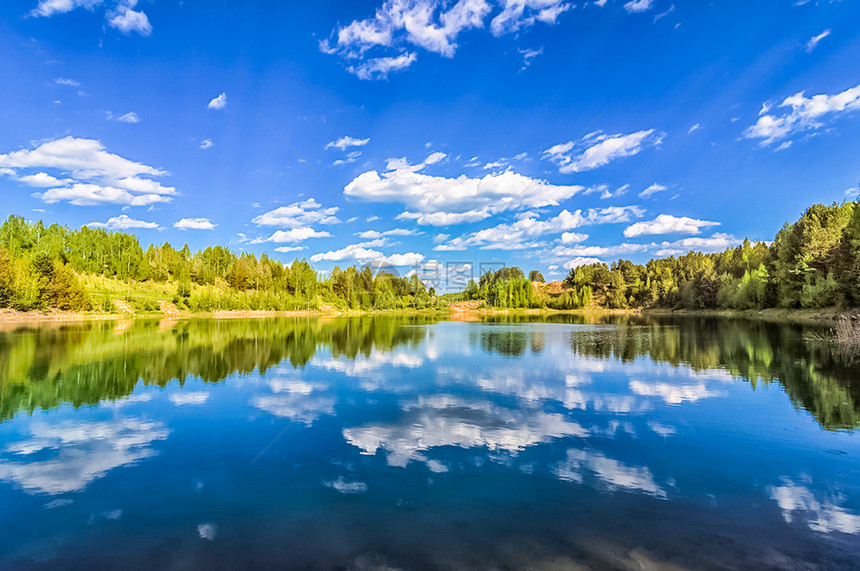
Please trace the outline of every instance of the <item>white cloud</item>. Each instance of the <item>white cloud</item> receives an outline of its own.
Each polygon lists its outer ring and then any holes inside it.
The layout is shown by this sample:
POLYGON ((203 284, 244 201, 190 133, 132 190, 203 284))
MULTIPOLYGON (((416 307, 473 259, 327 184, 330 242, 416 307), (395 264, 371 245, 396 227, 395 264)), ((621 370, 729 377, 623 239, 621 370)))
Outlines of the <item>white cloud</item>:
POLYGON ((134 206, 145 206, 157 203, 171 201, 172 197, 156 194, 147 194, 135 195, 124 189, 108 186, 103 186, 95 184, 79 183, 67 187, 50 189, 42 193, 35 193, 34 196, 49 204, 65 201, 78 206, 89 206, 107 203, 134 206))
POLYGON ((206 230, 214 229, 216 225, 211 222, 208 218, 182 218, 182 219, 174 223, 172 227, 183 230, 187 229, 206 230))
POLYGON ((625 10, 631 13, 638 13, 646 11, 652 8, 653 0, 632 0, 624 4, 625 10))
POLYGON ((135 5, 137 0, 127 1, 127 4, 119 6, 116 11, 107 13, 108 21, 110 26, 119 30, 125 34, 128 34, 133 31, 137 32, 143 36, 150 36, 152 32, 152 27, 145 13, 130 9, 135 5))
POLYGON ((277 243, 292 242, 297 242, 312 238, 320 238, 333 236, 329 232, 323 231, 318 231, 310 227, 299 227, 284 231, 277 231, 268 238, 255 240, 251 243, 273 242, 277 243))
MULTIPOLYGON (((40 172, 35 174, 22 176, 18 178, 18 180, 30 186, 46 188, 60 186, 72 181, 69 179, 65 179, 61 180, 48 174, 43 172, 40 172)), ((14 171, 10 171, 10 173, 14 173, 14 171)))
POLYGON ((413 266, 422 262, 426 256, 413 252, 401 254, 394 254, 389 256, 384 259, 384 262, 392 266, 413 266))
MULTIPOLYGON (((389 72, 404 69, 416 61, 417 53, 406 50, 406 46, 415 46, 446 57, 453 57, 457 47, 457 38, 463 32, 470 29, 483 28, 493 9, 487 0, 460 0, 455 3, 440 3, 430 0, 386 0, 373 17, 354 21, 338 29, 334 38, 320 42, 320 49, 325 53, 338 55, 351 64, 347 69, 361 79, 384 79, 389 72), (381 57, 377 53, 395 53, 381 57)), ((540 22, 548 24, 555 24, 559 15, 571 8, 571 4, 563 0, 500 0, 501 11, 492 18, 489 28, 495 36, 513 32, 540 22)))
POLYGON ((355 151, 348 153, 344 159, 340 159, 336 160, 332 163, 332 166, 340 166, 356 162, 361 155, 361 151, 355 151))
POLYGON ((556 23, 558 16, 572 7, 570 3, 560 0, 503 0, 499 3, 503 6, 502 12, 493 18, 490 25, 491 32, 497 36, 518 31, 523 28, 532 26, 538 21, 549 24, 556 23))
POLYGON ((366 80, 375 79, 383 79, 387 78, 388 74, 394 71, 400 71, 409 67, 417 60, 417 55, 413 52, 408 52, 398 56, 373 58, 357 64, 348 67, 347 70, 355 75, 360 79, 366 80))
POLYGON ((384 236, 411 236, 419 234, 417 230, 401 228, 396 228, 381 232, 373 230, 369 230, 359 233, 358 236, 365 239, 373 239, 380 238, 384 236))
POLYGON ((656 133, 654 129, 650 129, 627 134, 606 135, 600 132, 590 133, 577 142, 571 141, 553 146, 543 152, 543 158, 550 160, 559 166, 559 171, 563 173, 581 172, 594 169, 607 164, 613 160, 638 154, 643 148, 657 146, 662 142, 663 134, 656 133))
POLYGON ((582 266, 586 266, 594 264, 603 263, 603 260, 593 257, 575 257, 563 263, 562 268, 570 270, 582 266))
POLYGON ((831 34, 831 30, 826 28, 822 33, 809 39, 806 45, 806 49, 807 53, 813 51, 820 41, 827 37, 831 34))
POLYGON ((55 80, 55 84, 59 85, 75 87, 79 87, 81 86, 80 82, 71 79, 60 77, 55 80))
POLYGON ((360 261, 367 260, 372 260, 384 258, 384 254, 376 250, 367 248, 358 244, 352 244, 340 249, 312 255, 310 261, 315 263, 321 261, 339 261, 347 259, 355 259, 360 261))
POLYGON ((585 241, 588 237, 588 235, 579 233, 569 232, 564 232, 561 236, 561 243, 566 244, 577 243, 585 241))
POLYGON ((415 220, 420 224, 443 225, 477 221, 503 211, 557 205, 582 190, 581 186, 558 186, 509 171, 495 174, 489 174, 481 178, 471 178, 464 175, 454 178, 427 175, 419 172, 427 163, 412 165, 402 159, 390 159, 388 165, 388 170, 380 175, 377 171, 368 171, 356 177, 344 188, 344 194, 349 197, 375 202, 401 202, 408 209, 397 218, 415 220))
POLYGON ((227 97, 225 92, 222 92, 221 94, 211 100, 210 101, 207 106, 208 109, 219 110, 224 109, 227 105, 227 97))
POLYGON ((661 249, 657 250, 656 254, 659 256, 683 255, 693 250, 703 252, 720 252, 732 247, 735 247, 741 243, 734 236, 723 233, 718 233, 708 238, 692 237, 672 242, 663 242, 659 245, 661 249))
POLYGON ((201 143, 199 147, 199 148, 204 150, 210 148, 215 145, 211 139, 204 139, 201 143))
POLYGON ((664 185, 655 182, 651 185, 638 194, 639 198, 646 199, 656 193, 661 192, 667 190, 668 187, 664 185))
POLYGON ((160 226, 156 223, 133 219, 124 214, 119 216, 110 218, 106 223, 92 222, 86 225, 90 227, 99 227, 111 230, 145 229, 156 229, 160 226))
POLYGON ((304 201, 295 203, 269 211, 254 218, 252 222, 260 226, 302 227, 317 223, 322 224, 335 224, 341 222, 335 215, 339 211, 338 207, 323 208, 313 197, 304 201))
POLYGON ((717 222, 694 219, 687 217, 677 217, 666 214, 662 214, 657 216, 654 220, 635 223, 627 227, 623 232, 624 237, 632 237, 646 235, 658 235, 672 233, 678 233, 699 234, 702 228, 706 228, 721 225, 717 222))
MULTIPOLYGON (((440 251, 462 250, 469 246, 479 246, 483 249, 492 249, 511 250, 535 247, 539 245, 533 242, 524 242, 524 240, 550 234, 558 234, 581 226, 628 221, 632 218, 640 216, 643 212, 639 207, 627 206, 587 210, 584 215, 581 209, 572 213, 565 209, 554 217, 544 220, 538 219, 537 214, 530 212, 524 213, 515 223, 503 224, 477 231, 463 238, 456 238, 446 244, 438 245, 433 249, 440 251)), ((584 240, 586 236, 579 234, 568 234, 569 241, 580 237, 584 240)))
MULTIPOLYGON (((133 10, 139 0, 113 0, 105 4, 114 6, 106 10, 105 15, 108 25, 126 34, 137 32, 145 37, 151 35, 152 27, 146 15, 142 12, 133 10)), ((103 0, 40 0, 36 8, 31 11, 30 15, 36 17, 48 17, 58 14, 69 12, 78 8, 82 8, 92 11, 97 5, 104 4, 103 0)))
POLYGON ((448 154, 441 152, 434 152, 427 157, 424 162, 425 165, 431 165, 439 162, 446 158, 448 154))
POLYGON ((140 122, 139 116, 134 112, 129 112, 117 117, 117 121, 128 123, 136 123, 140 122))
POLYGON ((102 0, 40 0, 36 8, 31 11, 30 15, 36 17, 49 17, 58 14, 68 12, 80 7, 91 9, 96 5, 102 2, 102 0))
POLYGON ((360 139, 354 138, 347 136, 343 136, 336 140, 328 143, 325 147, 325 149, 336 148, 342 151, 349 147, 359 147, 364 146, 370 142, 370 138, 360 139))
POLYGON ((425 214, 417 213, 406 211, 395 217, 400 220, 415 220, 417 224, 422 225, 445 226, 479 221, 489 217, 491 214, 485 210, 472 210, 460 213, 441 212, 425 214))
POLYGON ((543 54, 543 47, 535 50, 531 49, 518 49, 519 53, 523 56, 523 69, 527 68, 537 56, 543 54))
POLYGON ((306 246, 283 246, 275 248, 276 252, 284 253, 288 253, 292 252, 299 251, 306 249, 306 246))
POLYGON ((834 95, 820 94, 807 98, 802 91, 787 98, 777 107, 788 109, 780 116, 770 114, 771 106, 768 102, 763 105, 757 122, 744 131, 744 137, 751 139, 762 139, 761 146, 767 146, 774 142, 804 131, 816 130, 824 125, 825 118, 860 109, 860 85, 834 95))
POLYGON ((697 123, 693 125, 688 129, 688 134, 690 134, 702 128, 700 123, 697 123))
MULTIPOLYGON (((132 205, 143 205, 170 201, 176 193, 175 188, 164 186, 151 178, 167 175, 165 171, 109 153, 98 140, 69 137, 46 142, 31 150, 20 150, 0 155, 0 168, 7 167, 17 173, 17 169, 52 169, 72 177, 59 181, 59 185, 35 196, 49 203, 65 201, 78 205, 109 203, 132 205)), ((34 175, 47 183, 49 174, 40 172, 34 175)))

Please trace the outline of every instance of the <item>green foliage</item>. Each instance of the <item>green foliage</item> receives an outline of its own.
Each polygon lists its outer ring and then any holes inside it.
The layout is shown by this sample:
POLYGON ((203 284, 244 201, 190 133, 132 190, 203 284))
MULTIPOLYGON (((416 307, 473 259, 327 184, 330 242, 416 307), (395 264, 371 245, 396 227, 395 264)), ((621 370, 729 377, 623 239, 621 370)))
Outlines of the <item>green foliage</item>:
MULTIPOLYGON (((266 256, 243 253, 238 255, 218 245, 193 253, 186 245, 178 251, 169 244, 151 245, 144 251, 134 235, 85 227, 75 230, 11 216, 0 227, 0 307, 30 310, 57 308, 84 312, 93 307, 91 300, 96 298, 98 310, 109 311, 110 299, 124 298, 143 311, 154 311, 157 299, 172 299, 175 305, 196 311, 227 310, 278 310, 311 309, 324 305, 343 309, 419 309, 443 306, 445 301, 413 275, 408 280, 384 271, 375 276, 370 268, 336 268, 323 280, 306 260, 296 260, 288 266, 266 256)), ((784 225, 771 244, 745 242, 740 246, 713 254, 695 252, 653 260, 644 265, 621 259, 609 265, 599 263, 573 268, 565 279, 562 294, 536 293, 532 283, 545 281, 539 270, 530 271, 528 280, 519 267, 504 267, 471 281, 455 299, 484 301, 489 306, 509 309, 547 307, 564 310, 597 307, 616 309, 661 308, 696 309, 820 308, 834 306, 860 307, 860 211, 854 202, 810 206, 796 223, 784 225)))

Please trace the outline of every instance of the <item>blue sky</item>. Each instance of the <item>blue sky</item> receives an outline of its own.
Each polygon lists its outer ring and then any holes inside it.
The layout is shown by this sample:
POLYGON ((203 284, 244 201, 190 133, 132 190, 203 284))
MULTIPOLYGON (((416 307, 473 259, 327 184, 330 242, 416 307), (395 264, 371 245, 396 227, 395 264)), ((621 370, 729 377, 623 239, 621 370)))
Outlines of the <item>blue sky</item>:
POLYGON ((294 3, 151 0, 7 0, 0 11, 0 188, 3 212, 77 227, 89 223, 136 233, 143 244, 227 245, 235 251, 265 252, 284 261, 305 257, 321 270, 379 259, 422 276, 478 275, 485 264, 504 262, 560 280, 576 264, 625 258, 640 261, 690 250, 719 251, 744 239, 767 240, 810 204, 856 198, 860 169, 860 3, 853 1, 726 1, 612 0, 581 2, 554 0, 415 0, 294 3))

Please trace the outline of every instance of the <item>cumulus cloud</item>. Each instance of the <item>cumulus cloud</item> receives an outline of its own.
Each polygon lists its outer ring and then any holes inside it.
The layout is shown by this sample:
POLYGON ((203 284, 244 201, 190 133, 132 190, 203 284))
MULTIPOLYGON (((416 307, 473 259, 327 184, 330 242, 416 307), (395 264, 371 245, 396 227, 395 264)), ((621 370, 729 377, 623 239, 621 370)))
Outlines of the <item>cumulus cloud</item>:
POLYGON ((182 218, 182 219, 174 223, 172 227, 182 230, 190 229, 203 230, 209 230, 214 229, 216 225, 211 222, 208 218, 182 218))
POLYGON ((48 17, 72 11, 78 8, 82 8, 93 11, 96 6, 106 4, 111 7, 104 12, 108 25, 119 30, 127 35, 133 31, 145 36, 151 35, 152 27, 145 13, 134 10, 139 0, 114 0, 107 2, 100 0, 40 0, 37 6, 29 14, 34 17, 48 17))
MULTIPOLYGON (((415 220, 420 224, 427 224, 440 226, 481 220, 502 211, 555 206, 579 192, 584 187, 574 185, 564 186, 553 185, 544 180, 535 179, 509 171, 487 175, 481 178, 471 178, 464 175, 454 178, 428 175, 420 172, 428 163, 413 165, 402 159, 390 159, 387 172, 368 171, 356 177, 344 188, 344 194, 349 197, 372 202, 399 202, 406 206, 406 210, 397 218, 415 220)), ((429 159, 439 155, 435 152, 429 159)))
POLYGON ((275 248, 275 251, 281 253, 287 253, 304 250, 307 247, 303 246, 282 246, 275 248))
POLYGON ((723 233, 717 233, 710 237, 693 237, 687 238, 673 242, 664 241, 659 245, 660 249, 655 253, 659 256, 667 256, 682 255, 694 250, 702 252, 720 252, 732 247, 739 245, 740 241, 731 235, 723 233))
POLYGON ((706 228, 721 225, 717 222, 694 219, 687 217, 677 217, 666 214, 662 214, 657 216, 654 220, 648 221, 638 222, 627 227, 623 232, 625 237, 632 237, 646 235, 657 235, 673 233, 699 234, 702 228, 706 228))
POLYGON ((355 244, 351 244, 343 248, 322 253, 313 254, 310 259, 311 262, 327 261, 340 261, 349 259, 353 259, 360 262, 371 261, 378 261, 385 264, 393 266, 409 266, 418 264, 424 260, 424 256, 418 253, 411 252, 386 256, 381 252, 371 248, 382 244, 378 241, 374 242, 367 242, 355 244))
POLYGON ((627 12, 633 13, 637 13, 644 12, 652 8, 653 0, 632 0, 624 4, 624 7, 627 12))
POLYGON ((301 202, 293 203, 287 206, 280 207, 255 217, 252 222, 259 226, 275 226, 296 228, 316 224, 334 224, 342 222, 334 215, 339 211, 338 207, 323 208, 313 197, 301 202))
MULTIPOLYGON (((554 217, 541 221, 537 214, 532 212, 525 213, 515 222, 483 229, 470 234, 465 237, 456 238, 444 244, 437 245, 434 250, 441 251, 463 250, 470 246, 478 246, 482 249, 514 250, 535 247, 539 244, 525 240, 551 234, 558 234, 581 226, 622 222, 642 215, 644 211, 637 206, 625 206, 600 209, 591 209, 585 212, 578 210, 571 212, 564 210, 554 217)), ((567 239, 572 241, 579 238, 586 239, 585 235, 569 233, 567 239)))
POLYGON ((104 228, 110 230, 146 229, 158 229, 159 225, 156 223, 133 219, 124 214, 119 216, 110 218, 106 223, 96 222, 91 222, 86 226, 104 228))
POLYGON ((622 158, 638 154, 643 148, 657 146, 662 142, 663 134, 652 129, 626 134, 607 135, 598 131, 587 135, 578 141, 572 141, 555 145, 544 151, 543 158, 548 159, 558 165, 560 173, 570 173, 588 171, 605 165, 616 159, 622 158))
POLYGON ((770 113, 772 106, 768 103, 763 104, 758 121, 744 131, 744 137, 751 139, 761 139, 760 146, 766 146, 801 132, 816 130, 824 126, 826 119, 838 116, 844 113, 860 109, 860 84, 834 95, 820 94, 807 98, 803 91, 786 98, 777 108, 786 110, 780 115, 770 113))
POLYGON ((580 257, 575 257, 565 262, 562 266, 565 269, 574 269, 578 267, 591 265, 595 264, 604 263, 601 259, 593 257, 588 257, 578 256, 580 257))
POLYGON ((204 150, 210 148, 214 146, 214 142, 210 139, 204 139, 200 144, 199 148, 204 150))
POLYGON ((211 100, 210 101, 207 106, 208 109, 219 110, 224 109, 227 105, 227 97, 225 92, 222 92, 221 94, 211 100))
POLYGON ((618 245, 606 246, 591 246, 587 245, 565 246, 557 246, 550 251, 551 259, 559 264, 564 268, 569 270, 580 266, 598 263, 604 263, 604 258, 631 254, 648 250, 652 245, 623 243, 618 245))
POLYGON ((370 142, 370 138, 360 139, 347 136, 343 136, 336 140, 328 143, 325 147, 325 149, 335 148, 343 151, 349 147, 359 147, 364 146, 370 142))
MULTIPOLYGON (((18 175, 20 170, 52 169, 70 177, 61 181, 59 185, 33 195, 49 203, 67 201, 76 205, 90 205, 104 203, 132 205, 144 205, 170 201, 176 193, 175 188, 164 186, 152 178, 167 175, 165 171, 140 163, 132 161, 107 151, 98 140, 69 137, 46 142, 31 150, 20 150, 0 155, 0 168, 5 167, 18 175)), ((42 172, 33 176, 50 176, 42 172)))
MULTIPOLYGON (((48 174, 43 172, 40 172, 35 174, 18 177, 18 181, 22 182, 30 186, 46 188, 60 186, 73 181, 70 179, 65 179, 61 180, 48 174)), ((14 170, 9 172, 14 173, 14 170)))
POLYGON ((310 227, 299 227, 284 231, 275 231, 270 237, 255 240, 251 243, 273 242, 277 243, 292 242, 297 242, 306 240, 310 238, 320 238, 333 236, 329 232, 316 230, 310 227))
POLYGON ((386 231, 380 232, 373 230, 369 230, 359 233, 358 236, 365 239, 377 239, 386 236, 411 236, 421 234, 417 230, 401 228, 395 228, 386 231))
POLYGON ((152 27, 145 13, 131 9, 135 5, 137 0, 126 0, 126 4, 120 5, 114 12, 108 12, 107 16, 109 25, 127 35, 135 31, 143 36, 150 36, 152 32, 152 27))
MULTIPOLYGON (((418 55, 406 47, 411 46, 451 58, 458 47, 457 41, 460 34, 468 30, 484 28, 488 18, 495 10, 486 0, 460 0, 455 3, 440 3, 430 0, 386 0, 373 17, 354 21, 337 29, 332 38, 319 43, 322 52, 339 56, 351 64, 346 69, 361 79, 381 79, 387 77, 388 73, 406 68, 416 61, 418 55)), ((489 23, 489 29, 496 36, 514 32, 538 23, 555 24, 560 15, 573 6, 565 0, 500 0, 500 11, 494 14, 489 23)))

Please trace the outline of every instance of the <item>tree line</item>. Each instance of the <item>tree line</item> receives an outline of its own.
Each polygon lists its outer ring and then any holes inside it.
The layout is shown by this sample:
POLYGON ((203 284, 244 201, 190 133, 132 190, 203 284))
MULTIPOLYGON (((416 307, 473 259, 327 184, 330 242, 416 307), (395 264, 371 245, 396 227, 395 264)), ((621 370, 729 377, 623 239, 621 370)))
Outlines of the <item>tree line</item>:
POLYGON ((286 265, 263 254, 235 253, 221 246, 214 246, 192 253, 187 245, 178 250, 168 243, 143 249, 135 235, 86 226, 74 231, 57 223, 49 226, 12 215, 0 227, 0 306, 24 311, 54 308, 78 311, 97 309, 111 310, 110 300, 95 299, 82 282, 84 276, 98 276, 129 284, 128 291, 139 292, 140 309, 157 309, 151 295, 147 296, 147 284, 167 284, 174 288, 173 302, 183 309, 209 311, 218 309, 279 310, 306 309, 329 305, 342 309, 422 309, 436 306, 440 302, 432 287, 428 289, 415 274, 407 279, 386 271, 373 272, 369 267, 336 268, 323 280, 305 259, 286 265))
POLYGON ((847 308, 860 306, 860 209, 855 201, 839 204, 814 204, 793 224, 786 223, 771 243, 744 241, 742 245, 714 254, 691 252, 682 256, 651 260, 645 266, 621 259, 611 264, 593 264, 572 269, 564 281, 569 288, 590 287, 598 304, 610 308, 754 309, 772 308, 809 309, 841 306, 847 308))
POLYGON ((744 241, 741 246, 710 254, 695 252, 651 260, 644 265, 621 259, 611 264, 598 263, 572 268, 560 288, 541 287, 543 276, 535 269, 527 277, 518 267, 504 267, 470 280, 464 292, 439 297, 415 275, 405 279, 385 270, 374 273, 369 267, 336 267, 323 279, 305 259, 286 265, 263 254, 235 253, 217 245, 192 253, 187 245, 178 250, 168 243, 143 249, 134 235, 86 226, 74 231, 64 226, 29 222, 19 216, 10 216, 0 227, 0 306, 18 309, 112 310, 108 298, 98 299, 81 281, 88 276, 97 276, 128 284, 127 292, 139 292, 144 309, 153 309, 153 295, 146 296, 148 284, 169 286, 174 304, 195 311, 222 309, 308 309, 328 305, 341 309, 394 309, 443 307, 447 301, 476 300, 490 307, 573 309, 588 307, 618 309, 662 308, 683 309, 730 309, 860 307, 860 209, 857 202, 811 205, 794 224, 785 224, 771 243, 744 241))

